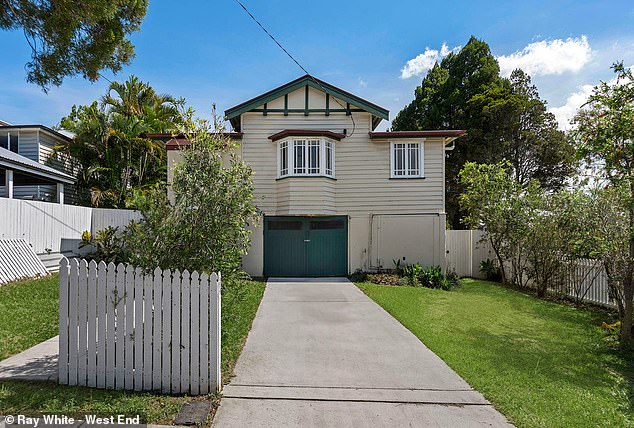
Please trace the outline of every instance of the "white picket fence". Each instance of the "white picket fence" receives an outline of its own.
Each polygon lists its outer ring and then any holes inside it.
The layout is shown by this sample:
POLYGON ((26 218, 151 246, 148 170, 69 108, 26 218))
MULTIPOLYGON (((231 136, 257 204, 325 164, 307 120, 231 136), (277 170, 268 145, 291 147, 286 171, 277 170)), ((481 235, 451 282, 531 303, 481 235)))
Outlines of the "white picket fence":
POLYGON ((221 389, 220 355, 220 293, 221 283, 220 274, 204 274, 155 269, 153 273, 146 274, 139 268, 122 264, 88 263, 84 260, 63 258, 60 263, 59 356, 59 383, 111 389, 140 390, 154 390, 172 394, 206 394, 221 389))
POLYGON ((568 273, 563 283, 560 288, 554 287, 550 290, 572 297, 575 301, 585 301, 609 307, 615 307, 615 303, 610 296, 606 273, 604 268, 597 260, 581 259, 576 261, 568 267, 568 273))

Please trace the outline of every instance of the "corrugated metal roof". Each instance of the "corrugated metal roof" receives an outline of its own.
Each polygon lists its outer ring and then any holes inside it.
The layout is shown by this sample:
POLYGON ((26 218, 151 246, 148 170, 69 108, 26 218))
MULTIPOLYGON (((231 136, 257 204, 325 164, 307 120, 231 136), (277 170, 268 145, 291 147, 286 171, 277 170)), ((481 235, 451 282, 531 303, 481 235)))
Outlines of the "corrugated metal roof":
POLYGON ((41 164, 23 156, 6 149, 0 147, 0 166, 2 166, 33 174, 62 182, 71 184, 75 182, 75 178, 69 175, 47 165, 41 164))

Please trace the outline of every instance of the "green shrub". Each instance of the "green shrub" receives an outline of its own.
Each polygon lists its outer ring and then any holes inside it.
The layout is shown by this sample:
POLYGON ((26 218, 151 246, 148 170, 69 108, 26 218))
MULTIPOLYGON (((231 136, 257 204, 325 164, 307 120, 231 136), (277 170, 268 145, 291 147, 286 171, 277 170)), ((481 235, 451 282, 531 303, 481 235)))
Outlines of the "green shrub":
POLYGON ((365 282, 368 278, 368 273, 359 268, 349 277, 352 282, 365 282))
POLYGON ((423 287, 432 288, 441 288, 441 283, 444 278, 441 266, 431 266, 421 270, 418 276, 418 280, 423 287))
POLYGON ((82 240, 78 248, 83 248, 90 247, 93 251, 83 257, 89 260, 104 261, 106 264, 111 262, 117 264, 123 262, 128 262, 129 256, 126 250, 125 240, 125 236, 119 233, 119 227, 110 227, 97 231, 94 236, 90 232, 86 231, 82 233, 82 240))
POLYGON ((495 261, 490 259, 487 259, 480 262, 479 271, 484 274, 486 279, 492 281, 499 281, 500 277, 500 272, 495 261))

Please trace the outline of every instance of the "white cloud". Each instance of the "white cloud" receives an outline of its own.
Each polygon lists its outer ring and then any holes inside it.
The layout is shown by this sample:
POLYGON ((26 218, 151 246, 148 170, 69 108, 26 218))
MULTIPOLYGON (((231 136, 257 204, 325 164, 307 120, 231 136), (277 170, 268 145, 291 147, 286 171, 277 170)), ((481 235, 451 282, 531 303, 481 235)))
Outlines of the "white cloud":
POLYGON ((416 76, 421 76, 428 72, 433 67, 435 63, 439 61, 450 53, 459 51, 461 47, 455 47, 450 50, 445 42, 441 47, 440 51, 434 49, 426 48, 424 52, 409 60, 401 70, 401 79, 407 79, 416 76))
POLYGON ((366 86, 367 88, 367 83, 366 81, 359 77, 358 79, 358 83, 359 87, 365 88, 366 86))
MULTIPOLYGON (((580 108, 587 102, 589 97, 593 93, 594 85, 589 84, 585 84, 577 88, 578 90, 569 95, 563 105, 558 107, 549 108, 549 111, 555 115, 559 125, 559 129, 564 130, 568 130, 574 127, 570 123, 580 108)), ((616 84, 621 85, 627 83, 629 80, 619 80, 615 77, 607 81, 607 84, 611 86, 616 84)), ((627 67, 627 68, 634 69, 634 65, 627 67)))
POLYGON ((531 76, 548 75, 559 75, 565 72, 577 72, 590 61, 592 50, 586 36, 582 35, 581 37, 564 39, 544 40, 528 44, 525 48, 509 55, 502 55, 497 57, 502 75, 509 76, 513 70, 520 68, 531 76))
POLYGON ((555 115, 559 125, 559 129, 563 130, 567 130, 572 128, 571 122, 577 112, 588 99, 588 97, 592 94, 593 86, 594 85, 586 84, 580 87, 577 91, 568 96, 565 102, 562 106, 550 108, 549 111, 555 115))

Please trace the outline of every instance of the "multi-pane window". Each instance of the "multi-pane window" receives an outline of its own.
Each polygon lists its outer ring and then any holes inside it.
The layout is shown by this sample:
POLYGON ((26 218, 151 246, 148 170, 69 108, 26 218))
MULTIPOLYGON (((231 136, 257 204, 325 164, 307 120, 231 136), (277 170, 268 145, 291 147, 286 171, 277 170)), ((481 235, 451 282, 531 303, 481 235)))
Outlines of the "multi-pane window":
POLYGON ((295 139, 291 140, 283 141, 278 144, 278 167, 279 177, 294 176, 323 176, 334 177, 334 144, 324 139, 295 139))
POLYGON ((412 178, 423 177, 423 147, 422 143, 391 143, 391 178, 412 178))

